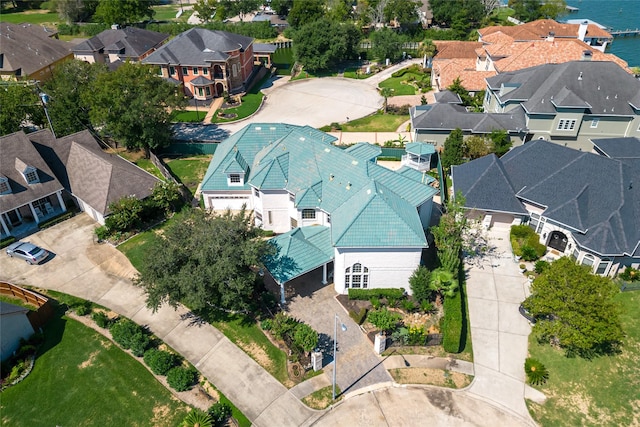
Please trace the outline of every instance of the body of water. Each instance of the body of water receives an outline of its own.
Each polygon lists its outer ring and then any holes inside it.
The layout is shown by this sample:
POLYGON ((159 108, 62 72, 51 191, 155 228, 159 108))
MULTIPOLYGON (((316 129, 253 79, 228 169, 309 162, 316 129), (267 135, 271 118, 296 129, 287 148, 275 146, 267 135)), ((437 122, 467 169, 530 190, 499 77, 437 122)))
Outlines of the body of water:
MULTIPOLYGON (((579 8, 578 12, 570 13, 562 17, 560 20, 576 19, 589 19, 614 30, 635 29, 640 27, 640 0, 567 0, 567 5, 579 8)), ((628 37, 616 37, 613 42, 607 50, 607 53, 612 53, 628 62, 629 66, 640 66, 640 36, 628 37)))

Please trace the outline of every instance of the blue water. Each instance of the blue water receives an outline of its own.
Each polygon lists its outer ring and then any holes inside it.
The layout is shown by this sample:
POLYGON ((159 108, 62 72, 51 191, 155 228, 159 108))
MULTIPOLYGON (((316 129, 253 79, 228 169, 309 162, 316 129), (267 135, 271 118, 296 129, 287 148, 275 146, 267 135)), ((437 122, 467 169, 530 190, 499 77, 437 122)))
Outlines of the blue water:
MULTIPOLYGON (((561 20, 574 19, 589 19, 614 30, 635 29, 640 27, 640 0, 566 0, 567 5, 579 8, 578 12, 568 14, 559 19, 561 20)), ((640 36, 632 37, 616 37, 613 42, 607 50, 607 53, 612 53, 628 62, 629 66, 640 66, 640 36)))

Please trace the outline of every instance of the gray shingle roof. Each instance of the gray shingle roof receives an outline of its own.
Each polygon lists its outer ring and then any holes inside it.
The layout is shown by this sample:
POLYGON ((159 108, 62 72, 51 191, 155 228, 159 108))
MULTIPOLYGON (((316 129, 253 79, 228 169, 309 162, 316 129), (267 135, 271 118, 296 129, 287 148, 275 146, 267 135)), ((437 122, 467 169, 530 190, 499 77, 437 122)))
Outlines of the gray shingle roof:
POLYGON ((488 133, 494 130, 505 129, 509 131, 516 132, 525 128, 525 117, 524 112, 521 108, 517 108, 507 113, 471 113, 466 111, 464 107, 457 105, 446 103, 438 103, 420 107, 410 109, 412 126, 416 130, 451 130, 458 128, 468 131, 480 133, 488 133))
POLYGON ((487 79, 488 87, 497 92, 502 85, 515 85, 515 89, 498 97, 502 103, 524 100, 523 106, 527 112, 534 114, 556 113, 555 105, 570 107, 584 108, 592 114, 623 115, 631 115, 636 114, 630 104, 636 105, 640 99, 640 82, 613 62, 585 61, 573 61, 561 64, 547 64, 522 70, 503 73, 487 79))
POLYGON ((436 102, 441 103, 445 103, 462 104, 462 101, 459 95, 449 90, 445 90, 440 92, 435 93, 434 95, 436 102))
POLYGON ((513 186, 500 161, 494 153, 461 165, 452 167, 452 176, 455 192, 460 191, 465 198, 465 207, 472 209, 486 210, 526 215, 527 213, 522 204, 517 198, 513 186))
POLYGON ((200 28, 193 28, 183 33, 182 33, 144 59, 142 63, 163 65, 167 64, 176 65, 205 66, 214 61, 224 61, 229 57, 228 52, 236 50, 245 50, 253 43, 253 38, 222 31, 213 31, 200 28))
MULTIPOLYGON (((640 254, 640 221, 640 185, 636 184, 640 182, 640 162, 625 162, 591 153, 577 151, 542 140, 535 140, 511 150, 500 159, 488 157, 455 168, 453 176, 455 189, 465 190, 479 184, 484 176, 478 172, 484 165, 488 171, 497 167, 494 163, 499 162, 519 199, 532 202, 545 208, 544 216, 576 231, 573 236, 582 246, 602 255, 640 254)), ((498 174, 493 178, 504 190, 503 178, 498 174)), ((501 194, 492 194, 496 199, 495 206, 502 206, 501 194)), ((490 190, 479 189, 480 195, 475 197, 489 197, 490 190)), ((468 207, 474 207, 472 198, 466 202, 468 207)), ((494 205, 489 204, 488 210, 494 205)))
POLYGON ((640 162, 640 138, 634 137, 624 137, 622 138, 615 138, 595 139, 591 140, 595 147, 607 157, 619 159, 638 159, 640 162))
POLYGON ((0 137, 0 174, 8 179, 11 193, 0 195, 0 212, 5 212, 19 207, 27 203, 44 197, 63 189, 63 185, 59 182, 54 173, 24 133, 22 131, 0 137), (39 182, 28 184, 19 169, 25 169, 22 165, 31 166, 37 170, 39 182))
POLYGON ((54 140, 49 131, 41 131, 27 135, 47 162, 51 164, 55 174, 68 191, 88 204, 94 209, 103 215, 110 213, 107 206, 125 196, 133 195, 141 199, 148 197, 151 193, 154 186, 159 180, 157 178, 117 155, 104 152, 93 137, 88 131, 84 131, 54 140))

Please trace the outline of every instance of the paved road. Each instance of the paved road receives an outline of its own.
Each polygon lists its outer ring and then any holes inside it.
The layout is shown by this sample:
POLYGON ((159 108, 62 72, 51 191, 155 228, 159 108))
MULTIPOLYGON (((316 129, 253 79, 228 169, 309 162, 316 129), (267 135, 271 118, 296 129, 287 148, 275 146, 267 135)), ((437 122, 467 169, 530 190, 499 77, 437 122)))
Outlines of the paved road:
POLYGON ((509 242, 509 229, 493 227, 488 233, 490 250, 487 255, 466 259, 465 266, 467 270, 467 293, 474 358, 475 378, 470 387, 469 392, 492 402, 516 414, 529 424, 534 425, 524 401, 526 387, 525 382, 524 363, 528 349, 528 336, 531 330, 530 324, 518 313, 519 304, 526 298, 528 290, 528 281, 519 271, 518 266, 513 260, 509 242))

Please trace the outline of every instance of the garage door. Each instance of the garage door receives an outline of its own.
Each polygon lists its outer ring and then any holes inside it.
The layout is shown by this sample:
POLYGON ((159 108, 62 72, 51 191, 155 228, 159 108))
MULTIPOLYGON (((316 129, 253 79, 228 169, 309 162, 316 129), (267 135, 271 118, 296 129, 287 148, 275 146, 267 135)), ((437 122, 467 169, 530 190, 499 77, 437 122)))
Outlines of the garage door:
POLYGON ((503 213, 492 213, 493 222, 492 226, 499 228, 510 228, 514 220, 514 215, 503 213))

